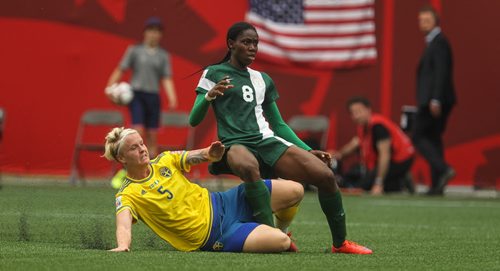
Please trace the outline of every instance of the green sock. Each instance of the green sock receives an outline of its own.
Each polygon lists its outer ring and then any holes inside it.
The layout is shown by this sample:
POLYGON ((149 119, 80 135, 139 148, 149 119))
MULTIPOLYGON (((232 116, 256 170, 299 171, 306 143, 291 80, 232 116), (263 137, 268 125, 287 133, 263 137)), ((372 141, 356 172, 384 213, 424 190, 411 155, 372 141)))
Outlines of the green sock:
POLYGON ((332 236, 333 241, 333 245, 338 248, 342 245, 345 239, 346 235, 346 223, 344 209, 343 211, 342 199, 340 191, 338 191, 332 194, 326 194, 318 193, 319 202, 328 222, 332 236))
POLYGON ((274 227, 274 223, 272 211, 271 206, 270 194, 267 187, 263 181, 258 181, 254 182, 245 182, 244 184, 246 196, 247 201, 253 211, 253 215, 258 223, 265 224, 274 227))

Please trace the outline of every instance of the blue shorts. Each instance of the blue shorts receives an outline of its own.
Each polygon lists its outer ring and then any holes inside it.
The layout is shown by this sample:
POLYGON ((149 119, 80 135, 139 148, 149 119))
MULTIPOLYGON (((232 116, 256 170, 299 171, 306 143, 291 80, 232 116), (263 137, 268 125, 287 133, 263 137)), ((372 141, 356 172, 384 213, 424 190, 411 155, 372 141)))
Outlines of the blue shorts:
POLYGON ((134 90, 134 95, 132 100, 128 106, 130 112, 133 125, 141 125, 148 129, 155 129, 159 127, 160 112, 161 108, 160 103, 160 95, 157 93, 151 93, 138 90, 134 90))
MULTIPOLYGON (((224 192, 215 192, 211 194, 213 217, 212 228, 207 243, 199 250, 207 251, 230 252, 241 252, 248 235, 260 224, 255 222, 251 208, 247 202, 245 196, 245 189, 243 184, 224 192)), ((272 188, 272 184, 271 180, 264 180, 271 194, 272 188)))

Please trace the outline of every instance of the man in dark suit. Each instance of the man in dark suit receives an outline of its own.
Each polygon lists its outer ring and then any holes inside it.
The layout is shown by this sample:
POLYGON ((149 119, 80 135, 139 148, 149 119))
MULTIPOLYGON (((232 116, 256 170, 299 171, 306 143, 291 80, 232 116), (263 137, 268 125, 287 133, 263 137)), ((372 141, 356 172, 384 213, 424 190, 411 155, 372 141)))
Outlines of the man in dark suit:
POLYGON ((416 118, 414 136, 414 143, 418 150, 429 163, 431 169, 432 185, 428 192, 429 195, 442 195, 445 187, 450 179, 455 176, 455 171, 446 162, 444 158, 444 148, 442 138, 443 133, 445 130, 447 120, 456 100, 453 82, 453 68, 451 47, 447 39, 443 34, 439 25, 439 17, 435 10, 430 7, 423 7, 419 13, 419 25, 420 29, 425 35, 426 47, 421 58, 417 71, 417 96, 418 110, 416 118))

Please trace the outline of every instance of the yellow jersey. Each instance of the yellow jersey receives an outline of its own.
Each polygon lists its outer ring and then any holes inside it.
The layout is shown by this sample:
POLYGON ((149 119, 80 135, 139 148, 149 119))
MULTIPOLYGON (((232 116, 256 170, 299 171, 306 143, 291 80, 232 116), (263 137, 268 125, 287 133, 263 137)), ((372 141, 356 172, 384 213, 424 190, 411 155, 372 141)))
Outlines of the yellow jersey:
POLYGON ((133 216, 133 223, 136 223, 138 219, 142 221, 158 235, 177 249, 183 251, 193 251, 204 245, 208 238, 212 221, 212 208, 208 190, 190 182, 182 173, 190 171, 190 165, 186 164, 187 151, 165 152, 150 162, 150 175, 142 180, 135 180, 127 177, 116 196, 116 215, 128 208, 133 216))

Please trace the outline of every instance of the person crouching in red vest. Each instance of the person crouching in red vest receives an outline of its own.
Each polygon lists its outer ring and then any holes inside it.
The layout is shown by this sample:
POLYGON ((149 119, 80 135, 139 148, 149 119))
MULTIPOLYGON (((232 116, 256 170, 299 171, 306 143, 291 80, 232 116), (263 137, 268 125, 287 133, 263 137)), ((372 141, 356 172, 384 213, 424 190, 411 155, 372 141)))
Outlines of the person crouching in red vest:
POLYGON ((334 151, 333 157, 339 160, 359 150, 361 154, 361 161, 366 168, 368 173, 361 187, 367 191, 371 191, 371 194, 378 195, 384 192, 400 192, 404 186, 408 187, 411 193, 413 193, 409 171, 413 163, 415 151, 410 139, 400 128, 400 127, 387 118, 379 114, 372 113, 370 100, 362 97, 354 97, 348 101, 347 106, 354 122, 358 125, 357 130, 357 134, 345 145, 338 151, 334 151))

